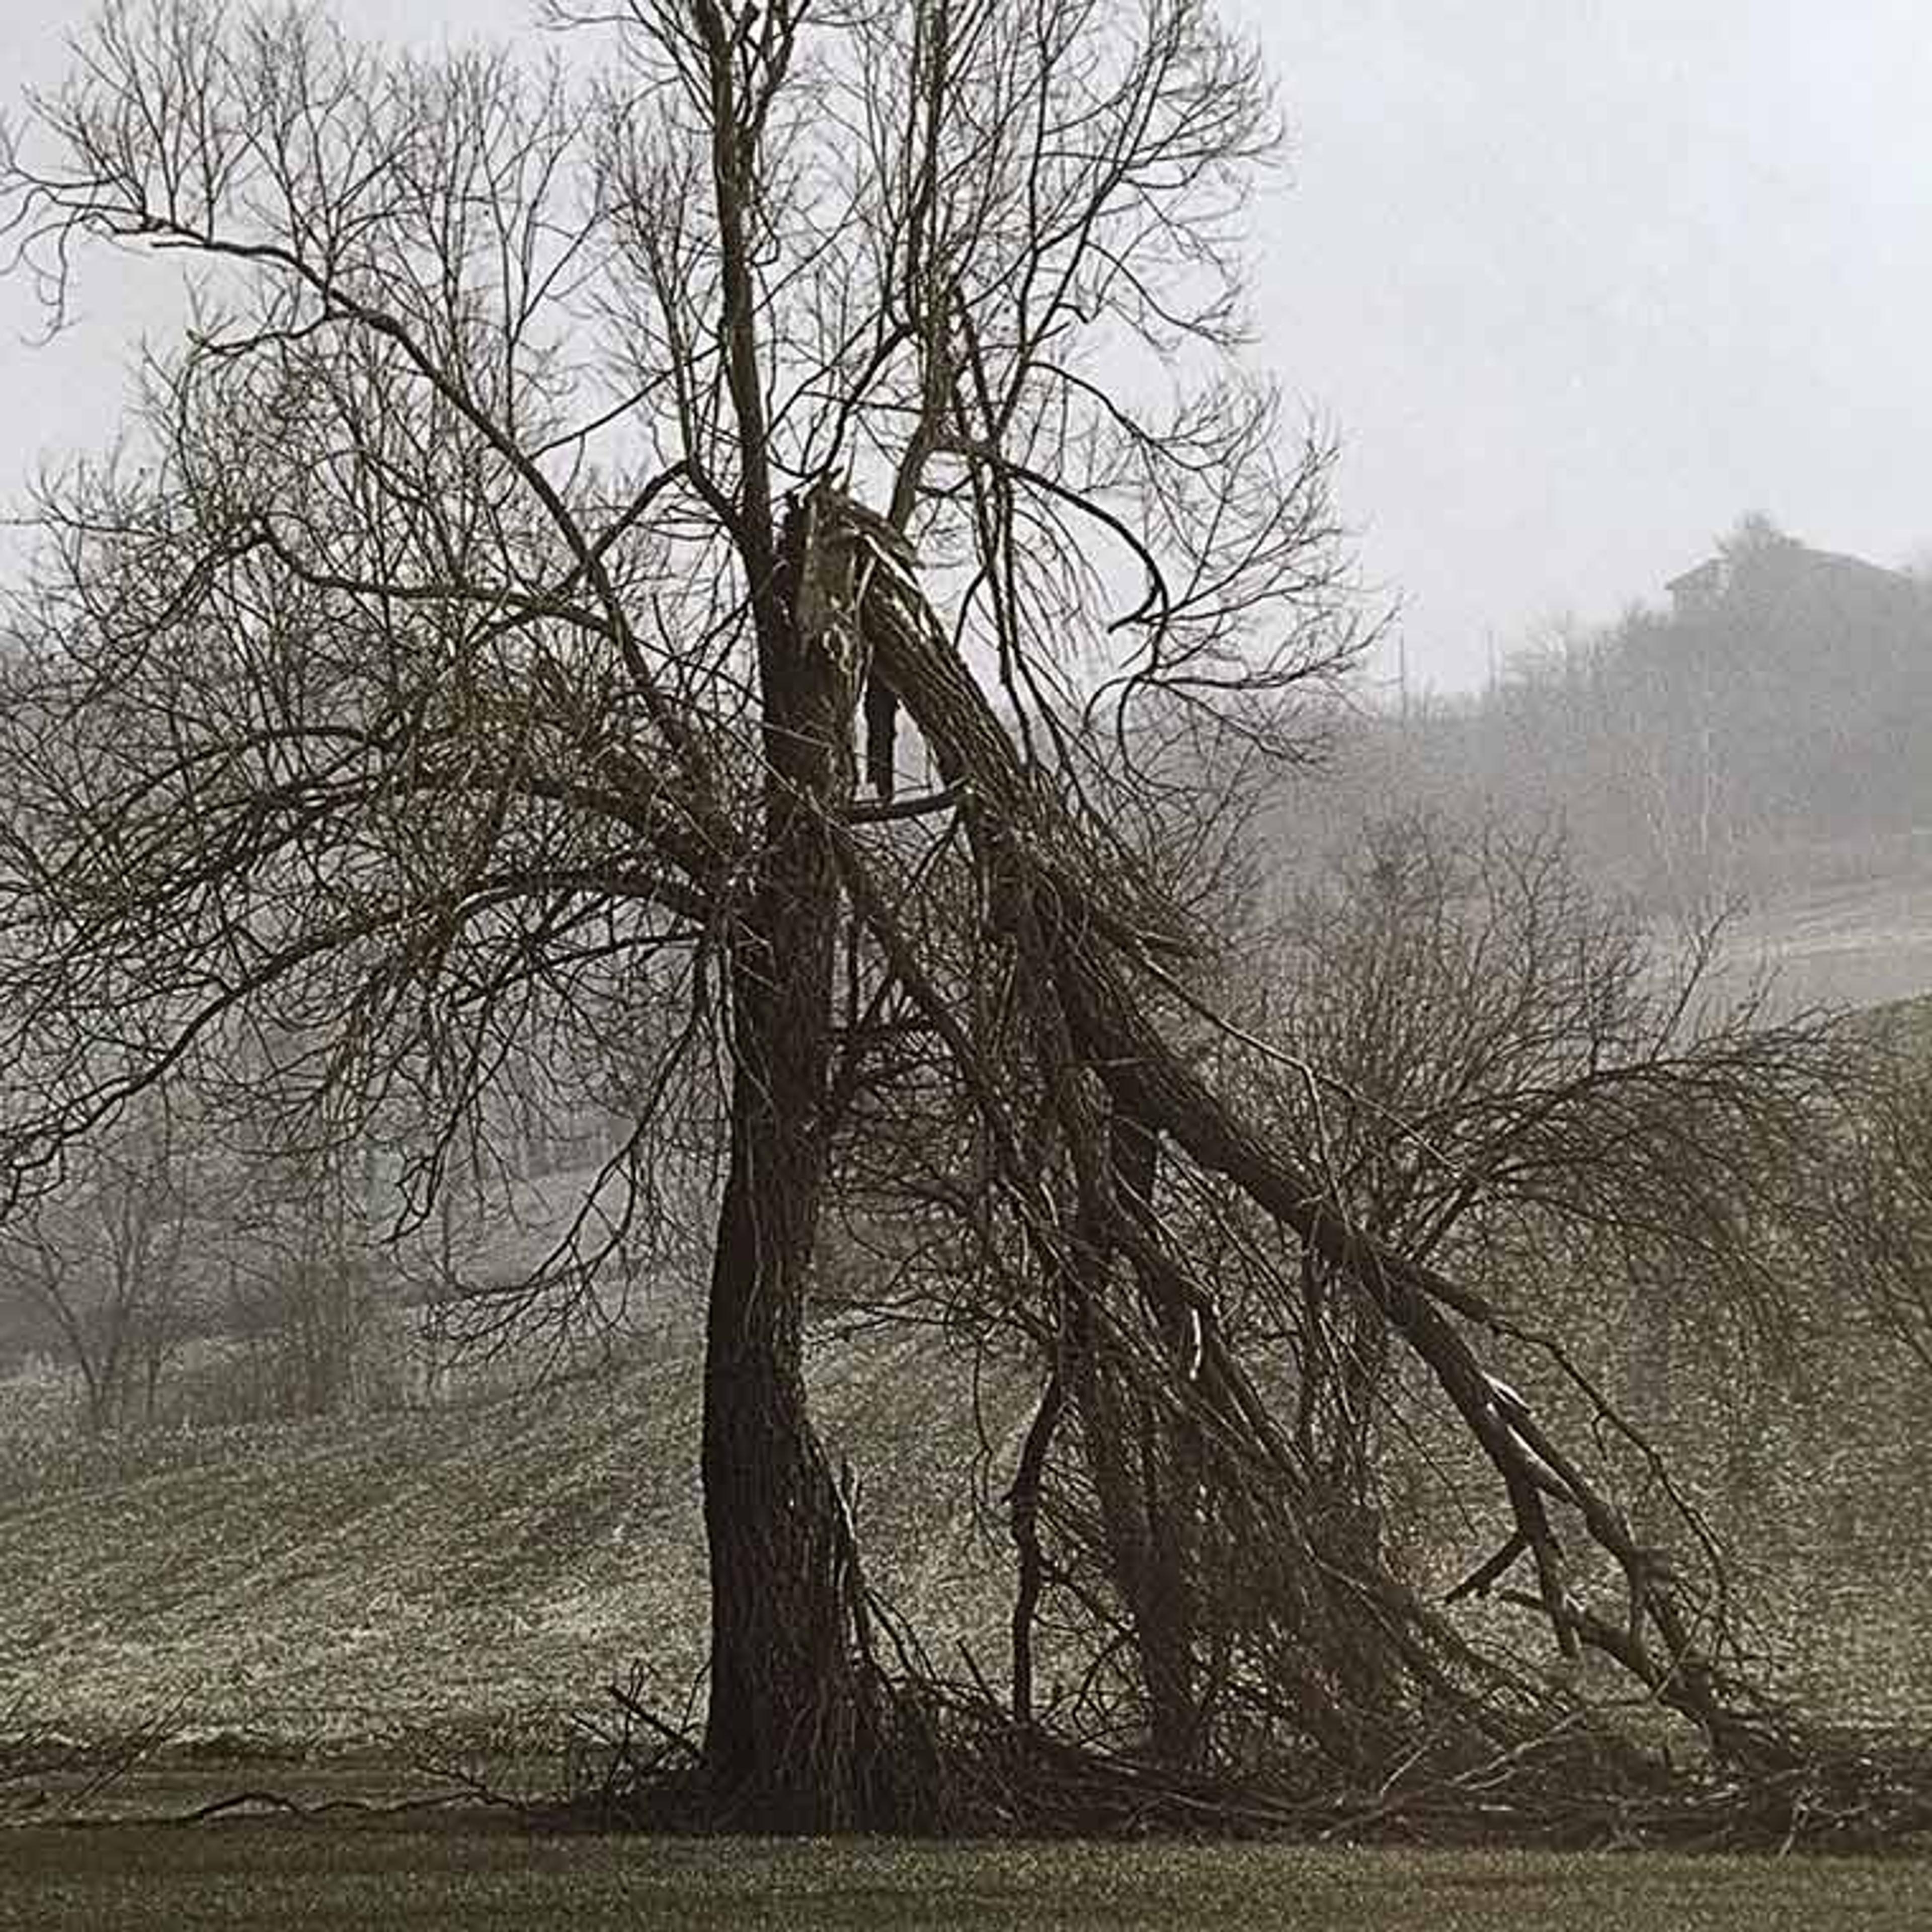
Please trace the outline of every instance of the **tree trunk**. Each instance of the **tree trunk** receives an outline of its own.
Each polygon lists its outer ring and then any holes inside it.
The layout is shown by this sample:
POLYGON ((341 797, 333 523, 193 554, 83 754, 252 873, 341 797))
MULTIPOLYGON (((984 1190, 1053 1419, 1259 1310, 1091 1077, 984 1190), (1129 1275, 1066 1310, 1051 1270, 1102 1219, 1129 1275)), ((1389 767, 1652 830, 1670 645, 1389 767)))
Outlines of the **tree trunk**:
MULTIPOLYGON (((1078 1324, 1074 1385, 1082 1420, 1082 1438, 1114 1583, 1127 1612, 1135 1658, 1146 1701, 1149 1748, 1162 1762, 1184 1767, 1196 1761, 1202 1738, 1195 1658, 1198 1622, 1195 1576, 1201 1472, 1198 1422, 1189 1415, 1158 1416, 1102 1353, 1091 1313, 1078 1324)), ((1106 1123, 1107 1160, 1113 1190, 1152 1214, 1158 1170, 1157 1138, 1117 1108, 1106 1123)), ((1183 1378, 1190 1380, 1188 1316, 1144 1268, 1136 1268, 1140 1294, 1183 1378)), ((1091 1278, 1083 1291, 1082 1305, 1104 1304, 1118 1262, 1106 1227, 1097 1221, 1086 1231, 1091 1278)))
MULTIPOLYGON (((705 1766, 718 1818, 740 1828, 810 1833, 869 1823, 864 1793, 872 1767, 874 1688, 859 1642, 861 1600, 854 1550, 841 1499, 807 1413, 800 1348, 802 1308, 820 1192, 813 1150, 790 1130, 783 1098, 788 1070, 741 1040, 729 1172, 713 1267, 706 1359, 703 1470, 712 1592, 710 1687, 705 1766)), ((736 976, 745 998, 756 969, 746 964, 736 976)))
POLYGON ((806 1411, 802 1330, 826 1166, 826 1091, 840 895, 824 824, 850 801, 855 666, 792 621, 806 535, 797 516, 788 521, 784 608, 761 612, 760 656, 766 774, 760 870, 730 950, 733 1066, 730 1157, 714 1258, 708 1316, 702 1462, 712 1588, 711 1676, 704 1764, 714 1816, 739 1828, 815 1833, 890 1822, 878 1817, 880 1688, 864 1651, 863 1600, 850 1523, 806 1411))

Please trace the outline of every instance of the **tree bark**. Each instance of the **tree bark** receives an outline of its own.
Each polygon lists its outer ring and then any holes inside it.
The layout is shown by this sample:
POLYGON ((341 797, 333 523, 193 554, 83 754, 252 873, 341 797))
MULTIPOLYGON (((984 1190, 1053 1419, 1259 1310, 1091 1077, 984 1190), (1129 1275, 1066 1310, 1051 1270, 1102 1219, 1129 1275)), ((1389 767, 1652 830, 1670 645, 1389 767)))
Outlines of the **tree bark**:
POLYGON ((714 1818, 740 1828, 814 1833, 877 1824, 880 1690, 863 1650, 863 1597, 850 1523, 807 1411, 802 1356, 803 1318, 826 1168, 826 1093, 840 890, 824 826, 852 796, 853 668, 792 620, 806 531, 797 516, 787 524, 783 608, 761 612, 760 650, 766 772, 762 853, 751 899, 730 943, 733 1064, 730 1155, 712 1274, 705 1367, 702 1464, 712 1589, 711 1674, 704 1762, 714 1818))

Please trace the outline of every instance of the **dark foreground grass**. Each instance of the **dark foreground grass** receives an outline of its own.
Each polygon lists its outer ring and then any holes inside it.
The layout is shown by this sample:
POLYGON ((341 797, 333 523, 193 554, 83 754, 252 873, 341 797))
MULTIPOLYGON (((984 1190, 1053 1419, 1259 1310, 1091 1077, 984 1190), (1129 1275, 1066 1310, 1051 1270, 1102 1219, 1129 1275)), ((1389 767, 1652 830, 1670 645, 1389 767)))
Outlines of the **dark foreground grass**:
POLYGON ((527 1837, 508 1830, 466 1828, 422 1832, 244 1823, 183 1828, 133 1826, 0 1832, 0 1927, 54 1932, 266 1928, 266 1932, 507 1932, 507 1928, 911 1928, 1126 1932, 1138 1928, 1349 1928, 1349 1932, 1814 1932, 1814 1928, 1921 1932, 1932 1926, 1932 1862, 1468 1852, 1433 1852, 1222 1846, 958 1846, 527 1837))

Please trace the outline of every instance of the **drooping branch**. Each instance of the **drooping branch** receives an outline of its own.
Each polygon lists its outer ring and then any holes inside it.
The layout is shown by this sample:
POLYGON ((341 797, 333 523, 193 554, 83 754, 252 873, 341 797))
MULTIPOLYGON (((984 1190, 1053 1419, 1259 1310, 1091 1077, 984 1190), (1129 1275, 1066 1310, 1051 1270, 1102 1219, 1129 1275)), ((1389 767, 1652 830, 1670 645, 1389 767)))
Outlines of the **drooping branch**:
POLYGON ((1030 782, 1010 739, 915 588, 897 574, 877 580, 860 612, 866 641, 931 746, 944 782, 962 796, 962 814, 988 874, 991 916, 1022 935, 1022 952, 1051 977, 1051 995, 1075 1054, 1109 1093, 1117 1110, 1180 1148, 1202 1169, 1226 1178, 1260 1210, 1367 1297, 1423 1363, 1502 1479, 1517 1527, 1537 1561, 1540 1608, 1564 1651, 1598 1641, 1609 1624, 1582 1606, 1552 1532, 1534 1470, 1539 1460, 1565 1485, 1592 1540, 1615 1560, 1629 1583, 1631 1612, 1613 1654, 1661 1697, 1692 1715, 1721 1749, 1743 1754, 1760 1746, 1724 1675, 1695 1645, 1672 1580, 1655 1573, 1618 1512, 1527 1414, 1505 1417, 1475 1348, 1451 1318, 1500 1329, 1503 1311, 1481 1293, 1381 1242, 1352 1222, 1316 1172, 1224 1101, 1161 1035, 1146 988, 1166 974, 1127 918, 1107 904, 1080 856, 1078 835, 1046 789, 1030 782), (1663 1645, 1659 1658, 1640 1640, 1647 1623, 1663 1645))

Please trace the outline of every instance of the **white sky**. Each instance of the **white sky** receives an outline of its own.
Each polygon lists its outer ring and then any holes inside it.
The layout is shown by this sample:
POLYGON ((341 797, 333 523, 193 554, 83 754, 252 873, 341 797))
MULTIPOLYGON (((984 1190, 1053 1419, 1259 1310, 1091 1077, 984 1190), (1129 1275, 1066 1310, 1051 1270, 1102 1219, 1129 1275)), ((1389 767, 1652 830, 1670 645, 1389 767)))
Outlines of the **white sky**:
MULTIPOLYGON (((1262 360, 1345 440, 1341 500, 1370 579, 1401 596, 1411 676, 1448 688, 1479 682, 1492 647, 1504 653, 1562 612, 1603 621, 1692 562, 1746 509, 1761 508, 1805 540, 1894 563, 1932 548, 1932 16, 1914 0, 1241 0, 1264 40, 1293 130, 1292 166, 1260 213, 1256 302, 1262 360)), ((10 428, 0 488, 7 494, 43 459, 112 436, 120 381, 152 279, 119 267, 83 284, 86 323, 50 350, 25 346, 34 316, 23 286, 0 283, 0 417, 10 428)), ((56 0, 7 0, 13 72, 50 82, 78 9, 56 0)), ((415 0, 406 30, 419 36, 514 32, 531 14, 526 0, 415 0)), ((396 35, 400 10, 380 0, 350 0, 338 9, 358 27, 396 35)))

